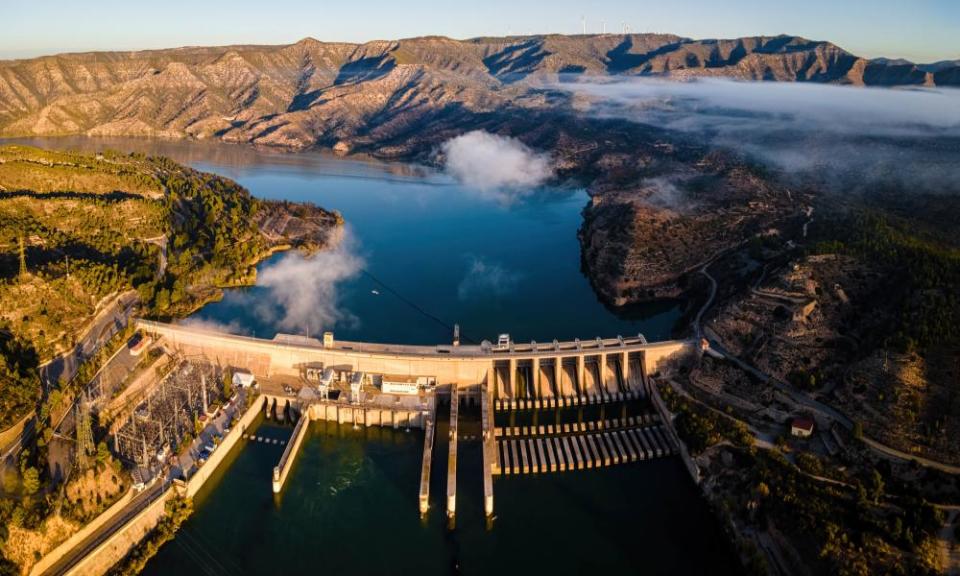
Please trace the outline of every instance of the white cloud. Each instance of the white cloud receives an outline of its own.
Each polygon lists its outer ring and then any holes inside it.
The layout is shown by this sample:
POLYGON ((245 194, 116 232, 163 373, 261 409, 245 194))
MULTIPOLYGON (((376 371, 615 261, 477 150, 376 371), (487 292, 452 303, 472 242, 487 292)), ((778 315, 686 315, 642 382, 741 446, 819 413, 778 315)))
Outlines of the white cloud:
POLYGON ((501 297, 514 290, 520 279, 520 274, 507 270, 500 264, 488 262, 481 258, 470 257, 467 272, 458 287, 458 296, 460 300, 467 300, 486 297, 501 297))
POLYGON ((198 318, 194 317, 189 317, 180 321, 179 324, 188 327, 206 331, 225 332, 235 334, 245 334, 245 329, 236 321, 232 321, 227 323, 223 323, 215 320, 198 318))
POLYGON ((549 156, 534 151, 517 139, 488 133, 483 131, 472 131, 445 142, 441 148, 445 156, 445 168, 447 173, 469 187, 485 193, 492 193, 496 198, 505 199, 530 190, 542 184, 552 176, 553 172, 549 156))
POLYGON ((285 255, 277 262, 260 270, 257 283, 266 293, 247 293, 243 295, 261 320, 275 324, 279 330, 293 333, 315 335, 342 322, 356 322, 356 318, 339 306, 339 284, 357 276, 364 266, 364 260, 355 252, 355 245, 350 234, 346 233, 336 247, 307 256, 297 252, 291 252, 285 255))

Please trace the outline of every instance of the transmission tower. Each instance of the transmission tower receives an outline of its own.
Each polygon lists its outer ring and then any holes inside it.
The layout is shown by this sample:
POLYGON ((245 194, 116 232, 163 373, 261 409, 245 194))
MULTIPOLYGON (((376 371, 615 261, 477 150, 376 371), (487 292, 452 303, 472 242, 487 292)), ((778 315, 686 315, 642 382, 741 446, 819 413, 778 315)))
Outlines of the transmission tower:
POLYGON ((19 238, 19 253, 20 267, 19 274, 21 281, 25 280, 28 272, 26 263, 25 246, 24 237, 21 235, 19 238))
POLYGON ((94 453, 93 439, 91 418, 88 404, 83 397, 78 404, 76 418, 76 450, 77 462, 81 470, 85 470, 90 464, 90 458, 94 453))

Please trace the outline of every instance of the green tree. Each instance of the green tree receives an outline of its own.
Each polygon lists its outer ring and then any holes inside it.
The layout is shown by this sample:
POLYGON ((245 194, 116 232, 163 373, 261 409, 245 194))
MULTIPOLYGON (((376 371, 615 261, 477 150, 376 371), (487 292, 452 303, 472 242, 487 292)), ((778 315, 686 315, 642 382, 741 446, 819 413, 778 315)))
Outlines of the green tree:
POLYGON ((882 476, 879 471, 873 469, 870 479, 870 494, 874 502, 875 503, 879 503, 880 498, 883 496, 885 484, 882 476))
POLYGON ((38 491, 40 486, 39 473, 35 467, 29 467, 24 470, 23 475, 22 484, 24 493, 29 496, 34 494, 38 491))
POLYGON ((232 371, 228 369, 223 372, 223 394, 225 398, 230 398, 232 395, 232 371))
POLYGON ((106 465, 109 461, 111 457, 109 449, 106 442, 102 441, 98 443, 97 448, 96 460, 98 464, 102 465, 106 465))
POLYGON ((770 488, 766 483, 761 481, 756 487, 756 491, 757 495, 761 498, 767 498, 770 494, 770 488))

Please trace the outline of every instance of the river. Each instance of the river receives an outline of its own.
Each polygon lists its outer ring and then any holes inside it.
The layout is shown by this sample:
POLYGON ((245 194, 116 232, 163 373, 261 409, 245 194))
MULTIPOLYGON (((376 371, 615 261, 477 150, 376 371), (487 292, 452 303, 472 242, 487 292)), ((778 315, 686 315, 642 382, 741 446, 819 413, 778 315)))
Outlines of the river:
MULTIPOLYGON (((435 475, 431 513, 421 521, 417 508, 422 432, 366 429, 315 422, 281 497, 270 492, 270 474, 284 447, 279 444, 241 443, 196 500, 194 515, 148 565, 145 574, 271 574, 297 571, 362 574, 404 573, 431 574, 577 574, 587 572, 666 574, 733 573, 736 565, 717 523, 678 460, 670 459, 595 471, 496 479, 495 486, 496 518, 489 524, 483 519, 477 442, 462 442, 456 527, 447 528, 441 497, 443 479, 435 475)), ((291 154, 232 145, 121 139, 95 140, 72 138, 32 140, 27 143, 53 148, 116 149, 165 154, 181 162, 234 179, 261 198, 307 201, 342 212, 348 226, 339 248, 308 260, 295 253, 277 254, 258 266, 258 286, 231 290, 193 315, 190 321, 216 324, 236 332, 271 337, 278 332, 314 335, 332 329, 338 339, 421 344, 449 343, 456 323, 465 342, 492 340, 505 331, 519 341, 605 337, 642 333, 650 340, 670 338, 680 315, 680 303, 664 302, 616 312, 601 304, 581 270, 576 233, 588 195, 578 188, 547 188, 512 194, 472 191, 443 174, 421 167, 340 158, 314 153, 291 154)), ((256 433, 285 439, 291 429, 266 421, 256 433)), ((439 428, 437 450, 443 450, 445 431, 439 428)))

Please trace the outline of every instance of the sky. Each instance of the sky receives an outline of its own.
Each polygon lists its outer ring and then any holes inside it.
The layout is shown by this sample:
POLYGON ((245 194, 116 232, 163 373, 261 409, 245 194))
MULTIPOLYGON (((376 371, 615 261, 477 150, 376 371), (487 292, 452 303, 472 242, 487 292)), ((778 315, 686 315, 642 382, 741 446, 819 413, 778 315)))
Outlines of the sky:
POLYGON ((606 32, 620 32, 626 23, 633 32, 667 32, 694 38, 726 38, 753 35, 795 34, 816 40, 829 40, 860 56, 906 58, 919 63, 960 58, 960 0, 803 0, 789 3, 767 0, 487 0, 483 2, 456 0, 171 0, 145 2, 133 0, 0 0, 0 59, 21 58, 66 52, 98 50, 129 50, 202 45, 291 43, 308 36, 321 40, 357 42, 434 35, 462 38, 490 35, 581 32, 581 17, 586 19, 588 33, 599 33, 605 21, 606 32))

